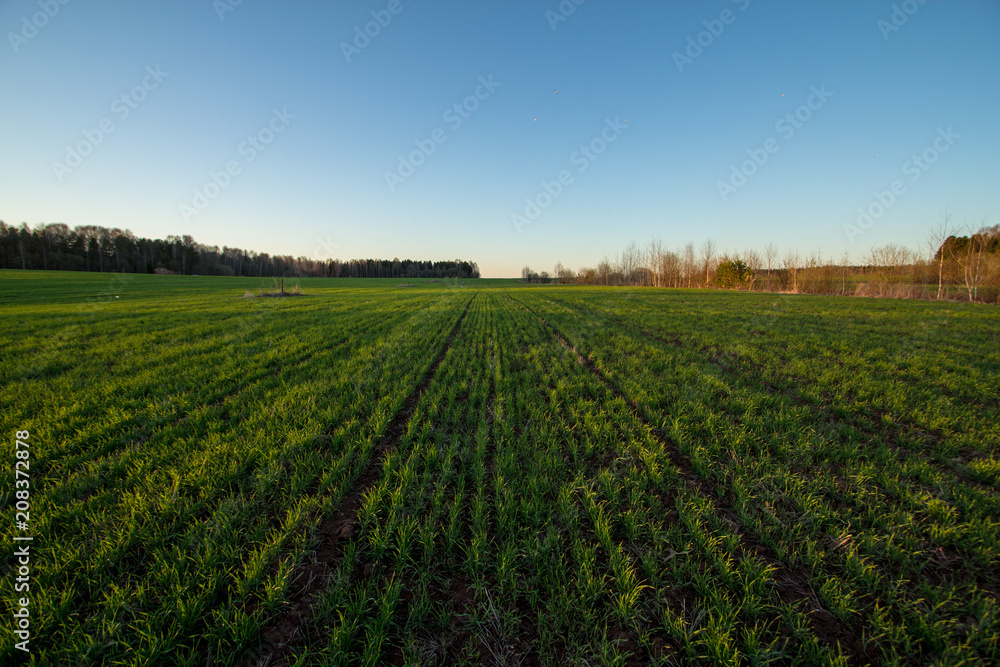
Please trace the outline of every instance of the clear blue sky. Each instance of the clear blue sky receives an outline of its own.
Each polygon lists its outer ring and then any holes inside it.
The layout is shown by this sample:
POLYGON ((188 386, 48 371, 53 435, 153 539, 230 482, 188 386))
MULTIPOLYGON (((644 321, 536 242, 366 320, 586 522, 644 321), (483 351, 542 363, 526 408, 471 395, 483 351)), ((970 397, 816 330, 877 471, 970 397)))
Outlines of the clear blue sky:
POLYGON ((1000 2, 992 0, 773 2, 613 2, 586 0, 563 18, 559 2, 388 0, 356 2, 191 1, 9 0, 0 5, 0 128, 0 218, 9 223, 61 222, 127 228, 142 236, 191 235, 200 242, 292 255, 477 260, 485 277, 515 276, 523 264, 549 271, 558 259, 574 269, 613 255, 632 239, 643 244, 655 234, 669 247, 712 239, 720 250, 777 245, 837 258, 891 242, 918 247, 947 206, 957 222, 1000 221, 1000 2), (858 235, 844 231, 898 179, 901 194, 858 235), (386 183, 419 141, 435 147, 410 176, 386 183), (392 20, 347 58, 343 49, 374 16, 392 20), (232 161, 236 172, 206 205, 194 196, 232 161), (748 150, 768 159, 743 183, 731 173, 749 159, 748 150), (511 215, 526 215, 526 197, 549 205, 518 231, 511 215), (562 171, 567 182, 549 204, 541 182, 557 182, 562 171), (678 67, 677 57, 700 35, 704 48, 678 67), (452 109, 478 92, 464 118, 452 109), (926 152, 935 162, 918 167, 907 161, 926 152), (798 110, 802 122, 778 124, 798 110), (720 194, 719 182, 742 184, 720 194), (258 150, 247 139, 272 140, 258 150), (66 157, 81 144, 85 157, 66 157), (824 87, 832 97, 809 97, 824 87), (601 155, 578 153, 589 144, 601 155), (491 92, 479 78, 499 83, 491 92))

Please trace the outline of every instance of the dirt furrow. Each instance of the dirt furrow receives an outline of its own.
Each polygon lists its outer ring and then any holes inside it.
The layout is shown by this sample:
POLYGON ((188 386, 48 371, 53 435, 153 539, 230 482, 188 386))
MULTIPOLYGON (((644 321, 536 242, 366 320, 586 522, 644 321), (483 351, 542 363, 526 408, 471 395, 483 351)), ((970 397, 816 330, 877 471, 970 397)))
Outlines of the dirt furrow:
POLYGON ((330 576, 342 559, 345 543, 356 535, 358 524, 358 511, 364 497, 380 478, 382 461, 391 452, 397 449, 406 431, 406 427, 421 398, 432 381, 452 344, 476 296, 469 301, 447 337, 444 345, 400 410, 396 414, 374 450, 375 455, 367 464, 343 499, 335 515, 322 521, 316 531, 317 546, 313 560, 300 565, 290 577, 294 588, 288 594, 289 604, 261 633, 260 648, 257 654, 244 659, 240 664, 244 667, 285 664, 289 649, 300 642, 312 616, 312 609, 320 599, 330 576))
POLYGON ((631 399, 599 368, 588 358, 582 355, 570 341, 543 317, 525 305, 511 298, 529 312, 538 317, 560 343, 575 356, 577 362, 588 370, 607 387, 611 394, 621 399, 627 404, 635 417, 647 427, 662 447, 689 487, 711 503, 716 513, 735 529, 746 557, 755 557, 765 562, 773 571, 777 595, 782 602, 809 609, 809 621, 816 636, 825 643, 840 645, 852 664, 863 664, 864 650, 859 627, 847 627, 832 614, 821 607, 811 584, 809 575, 804 569, 785 564, 772 549, 758 541, 739 521, 729 509, 734 503, 731 489, 723 489, 720 495, 714 487, 698 476, 690 460, 670 437, 648 419, 637 401, 631 399))

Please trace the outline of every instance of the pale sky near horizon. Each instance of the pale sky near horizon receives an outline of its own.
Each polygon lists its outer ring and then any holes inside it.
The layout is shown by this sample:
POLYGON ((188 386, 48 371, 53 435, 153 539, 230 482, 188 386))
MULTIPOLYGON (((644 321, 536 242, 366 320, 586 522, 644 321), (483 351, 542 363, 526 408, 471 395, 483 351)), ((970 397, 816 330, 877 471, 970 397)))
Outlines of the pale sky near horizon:
POLYGON ((153 1, 10 0, 0 5, 0 88, 5 92, 0 112, 0 218, 10 224, 56 222, 126 228, 148 237, 189 234, 201 243, 315 257, 476 260, 485 277, 516 277, 524 264, 549 272, 557 260, 576 270, 657 235, 668 248, 711 239, 722 252, 766 245, 858 260, 872 247, 895 242, 919 249, 946 208, 956 223, 1000 224, 1000 3, 995 0, 618 2, 373 0, 342 2, 250 0, 153 1))

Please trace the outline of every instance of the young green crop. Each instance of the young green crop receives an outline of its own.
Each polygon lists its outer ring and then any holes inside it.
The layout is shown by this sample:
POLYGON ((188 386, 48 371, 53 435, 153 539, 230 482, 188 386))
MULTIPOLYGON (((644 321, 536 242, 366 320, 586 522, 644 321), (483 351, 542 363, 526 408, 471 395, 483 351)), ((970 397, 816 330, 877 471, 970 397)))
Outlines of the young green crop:
MULTIPOLYGON (((288 664, 913 664, 988 664, 1000 659, 997 599, 1000 533, 997 467, 1000 317, 988 306, 662 290, 506 286, 474 281, 399 287, 391 281, 308 280, 302 298, 243 298, 263 285, 244 279, 137 276, 120 285, 107 276, 6 272, 0 281, 0 381, 4 431, 32 430, 33 658, 38 663, 256 664, 272 658, 288 664)), ((12 475, 5 466, 1 533, 13 536, 12 475)), ((0 661, 18 655, 9 632, 0 641, 0 661)), ((0 575, 9 580, 15 564, 9 552, 0 558, 0 575)))

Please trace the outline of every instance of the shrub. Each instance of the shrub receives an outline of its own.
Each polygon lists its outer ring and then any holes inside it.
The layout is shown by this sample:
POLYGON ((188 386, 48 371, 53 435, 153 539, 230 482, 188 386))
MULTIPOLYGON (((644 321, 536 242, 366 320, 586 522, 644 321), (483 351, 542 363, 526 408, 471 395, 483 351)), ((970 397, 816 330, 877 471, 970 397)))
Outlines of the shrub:
POLYGON ((723 262, 718 267, 716 271, 715 284, 724 288, 745 288, 750 285, 754 277, 754 271, 746 264, 741 260, 737 259, 723 262))

